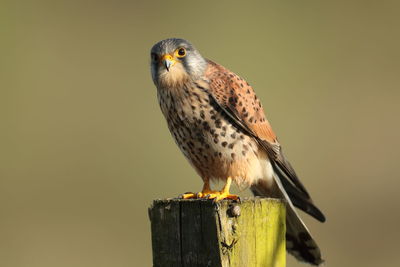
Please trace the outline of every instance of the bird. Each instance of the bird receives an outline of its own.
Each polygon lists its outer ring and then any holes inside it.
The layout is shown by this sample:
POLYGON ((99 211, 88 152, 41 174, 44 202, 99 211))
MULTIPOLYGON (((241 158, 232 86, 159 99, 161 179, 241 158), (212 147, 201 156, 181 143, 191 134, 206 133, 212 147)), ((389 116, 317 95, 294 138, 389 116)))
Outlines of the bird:
POLYGON ((305 187, 298 177, 295 171, 283 153, 282 148, 269 122, 266 118, 263 106, 248 82, 223 66, 203 57, 200 53, 189 41, 179 38, 169 38, 158 42, 151 49, 150 56, 151 76, 157 90, 157 99, 172 136, 180 150, 203 181, 203 189, 197 193, 186 193, 181 196, 186 199, 193 198, 211 199, 216 202, 224 199, 239 200, 238 196, 229 192, 232 182, 241 187, 249 187, 255 196, 280 198, 286 200, 286 250, 300 261, 319 266, 324 262, 319 247, 294 207, 298 208, 321 222, 325 222, 325 216, 314 203, 305 187), (225 182, 222 190, 211 190, 210 183, 216 180, 225 182))

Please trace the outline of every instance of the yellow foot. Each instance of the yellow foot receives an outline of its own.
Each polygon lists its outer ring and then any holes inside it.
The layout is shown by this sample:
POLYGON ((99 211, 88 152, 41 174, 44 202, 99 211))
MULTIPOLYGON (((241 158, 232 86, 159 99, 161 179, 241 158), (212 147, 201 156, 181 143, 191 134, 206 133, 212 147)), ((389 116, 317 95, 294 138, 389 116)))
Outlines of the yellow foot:
POLYGON ((197 193, 195 193, 189 192, 181 195, 180 198, 185 199, 212 199, 215 201, 219 201, 225 199, 235 200, 239 200, 239 196, 237 195, 231 194, 227 192, 219 191, 213 191, 209 190, 211 191, 205 191, 197 193))
POLYGON ((217 191, 207 195, 206 196, 205 198, 209 199, 213 199, 215 201, 219 201, 225 199, 235 200, 239 200, 239 196, 237 195, 231 194, 228 192, 221 191, 217 191))
POLYGON ((209 195, 214 194, 218 194, 219 192, 220 191, 204 190, 201 192, 196 193, 190 192, 185 193, 181 195, 180 194, 180 198, 185 199, 207 199, 209 195))
POLYGON ((187 193, 185 193, 181 195, 180 194, 180 198, 185 199, 196 199, 198 194, 193 193, 189 192, 187 193))
POLYGON ((215 201, 219 201, 225 199, 236 200, 240 200, 239 196, 232 194, 229 193, 229 189, 232 181, 231 177, 227 177, 226 183, 224 187, 221 191, 215 191, 210 189, 209 183, 208 179, 205 179, 202 191, 196 194, 196 193, 189 192, 182 195, 181 196, 182 199, 195 199, 199 198, 204 199, 212 199, 215 201))

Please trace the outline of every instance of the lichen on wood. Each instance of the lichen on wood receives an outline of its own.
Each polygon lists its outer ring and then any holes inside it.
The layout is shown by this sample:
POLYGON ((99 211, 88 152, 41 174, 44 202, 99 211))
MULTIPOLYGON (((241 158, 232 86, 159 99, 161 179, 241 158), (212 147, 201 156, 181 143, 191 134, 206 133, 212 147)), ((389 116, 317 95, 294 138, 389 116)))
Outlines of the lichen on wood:
POLYGON ((185 200, 179 199, 155 200, 149 210, 149 214, 151 222, 153 253, 153 266, 158 267, 177 266, 175 267, 192 266, 239 267, 284 267, 286 262, 285 241, 285 203, 280 200, 263 198, 243 199, 241 202, 227 201, 214 202, 209 200, 185 200))

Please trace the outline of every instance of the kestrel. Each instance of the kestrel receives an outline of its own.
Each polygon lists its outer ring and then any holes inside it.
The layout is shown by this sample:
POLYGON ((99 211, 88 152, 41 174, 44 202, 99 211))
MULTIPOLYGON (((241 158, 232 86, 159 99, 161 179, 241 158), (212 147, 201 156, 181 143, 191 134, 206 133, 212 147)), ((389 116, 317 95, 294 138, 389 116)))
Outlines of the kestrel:
POLYGON ((202 57, 197 49, 186 40, 173 38, 160 41, 151 48, 151 72, 153 81, 157 88, 158 100, 173 138, 186 158, 205 183, 201 192, 184 194, 183 198, 206 198, 218 200, 225 199, 237 199, 237 196, 229 193, 230 186, 232 181, 241 187, 248 186, 256 196, 281 198, 287 200, 286 233, 287 250, 298 259, 316 266, 323 262, 319 248, 295 209, 297 207, 323 223, 326 217, 314 204, 308 192, 283 154, 282 149, 266 117, 261 103, 251 86, 244 80, 234 73, 220 65, 202 57), (214 179, 226 181, 222 191, 211 190, 210 181, 214 179))

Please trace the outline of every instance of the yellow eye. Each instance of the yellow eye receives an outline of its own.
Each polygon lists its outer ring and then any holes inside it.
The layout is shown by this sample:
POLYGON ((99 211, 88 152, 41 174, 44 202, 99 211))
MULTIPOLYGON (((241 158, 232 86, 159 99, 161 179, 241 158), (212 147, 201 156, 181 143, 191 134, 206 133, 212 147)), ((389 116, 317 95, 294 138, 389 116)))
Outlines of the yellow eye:
POLYGON ((178 49, 177 49, 175 53, 177 57, 181 58, 185 56, 186 55, 186 51, 185 48, 180 48, 178 49))

